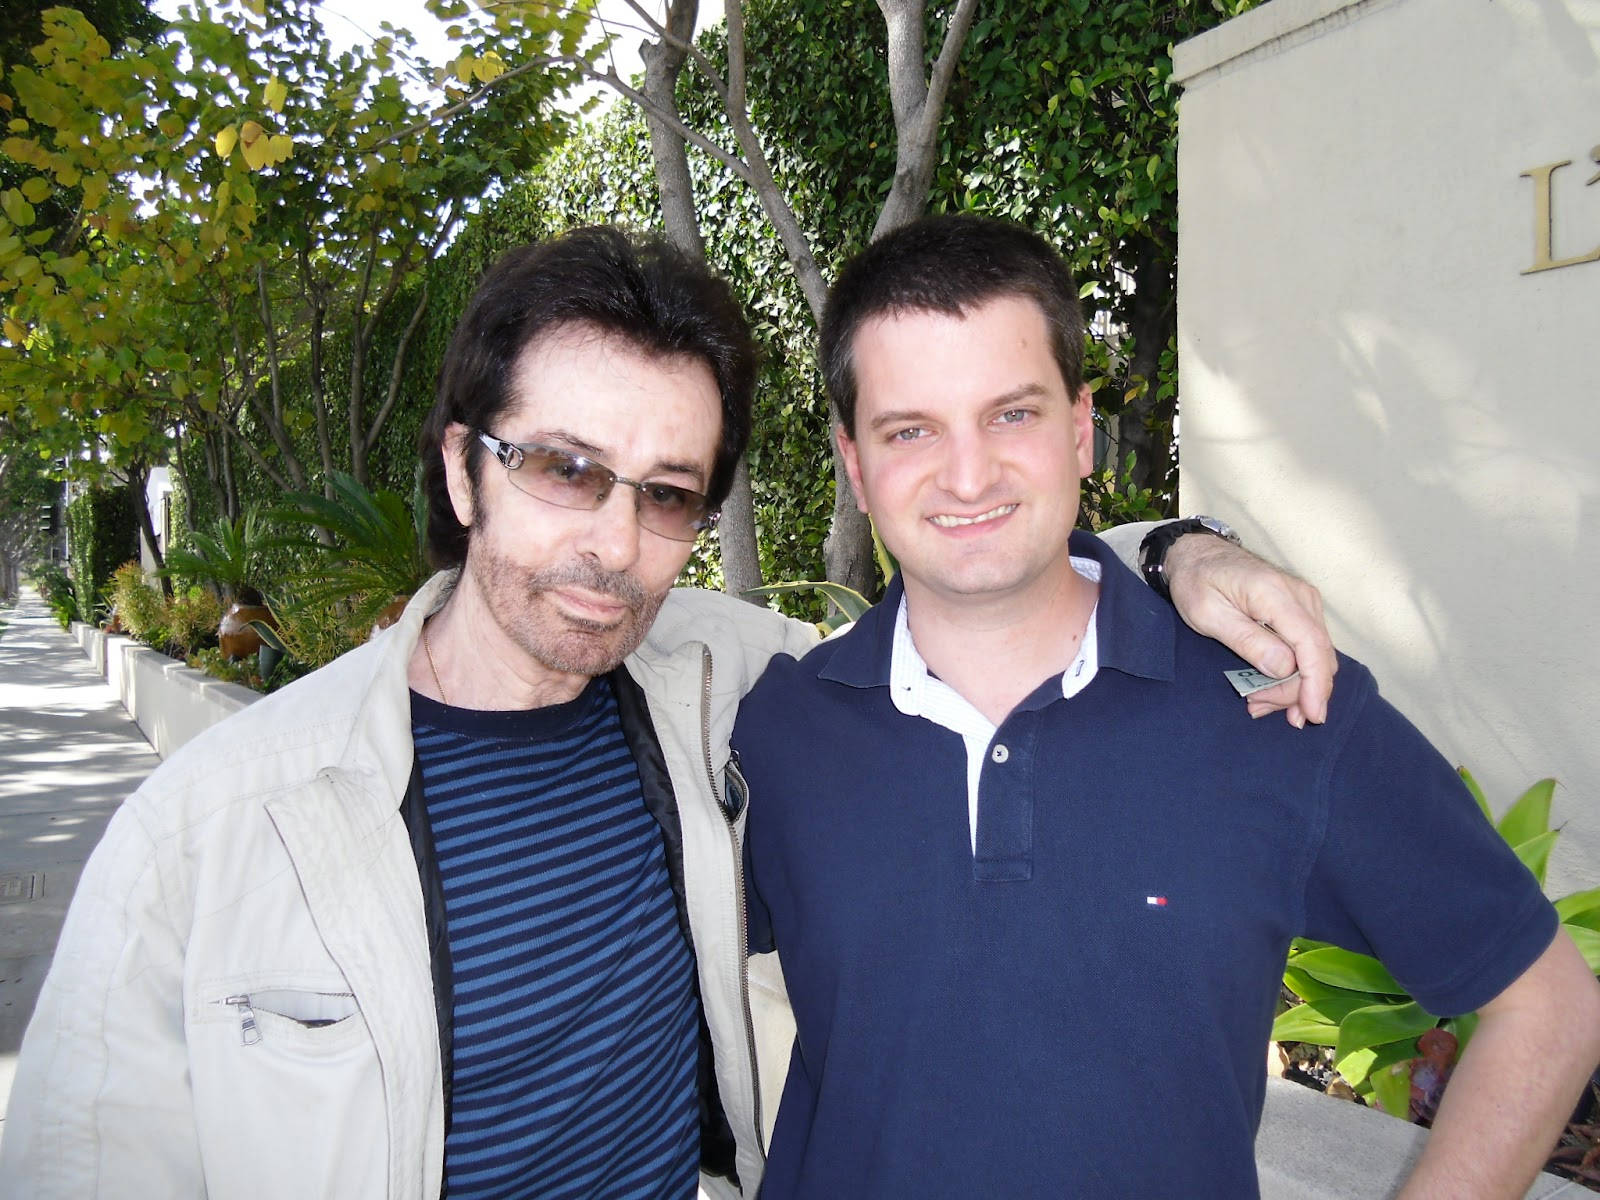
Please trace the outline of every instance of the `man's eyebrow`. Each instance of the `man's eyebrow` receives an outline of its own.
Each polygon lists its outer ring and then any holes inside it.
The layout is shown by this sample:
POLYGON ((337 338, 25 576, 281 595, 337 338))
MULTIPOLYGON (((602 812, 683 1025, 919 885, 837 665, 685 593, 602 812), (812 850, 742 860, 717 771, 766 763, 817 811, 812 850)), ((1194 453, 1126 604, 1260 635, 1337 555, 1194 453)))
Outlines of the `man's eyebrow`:
MULTIPOLYGON (((1041 397, 1048 394, 1045 387, 1037 383, 1027 383, 987 400, 985 407, 990 408, 1002 407, 1019 401, 1041 397)), ((926 413, 912 409, 900 409, 878 414, 868 424, 869 429, 876 431, 890 425, 903 424, 916 424, 929 419, 926 413)))
MULTIPOLYGON (((553 430, 536 435, 533 440, 538 443, 556 446, 595 460, 611 467, 607 451, 573 434, 560 430, 553 430)), ((643 473, 643 478, 647 479, 666 474, 677 474, 690 476, 704 486, 706 478, 705 468, 700 464, 672 459, 659 459, 643 473)))

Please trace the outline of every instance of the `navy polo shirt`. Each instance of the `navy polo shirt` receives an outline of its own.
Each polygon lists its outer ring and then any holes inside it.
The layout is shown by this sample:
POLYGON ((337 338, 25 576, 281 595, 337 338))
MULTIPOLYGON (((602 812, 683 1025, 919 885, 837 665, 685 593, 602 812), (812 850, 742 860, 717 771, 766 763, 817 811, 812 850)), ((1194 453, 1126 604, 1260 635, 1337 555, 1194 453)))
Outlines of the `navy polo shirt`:
POLYGON ((1071 553, 1100 560, 1099 675, 1072 700, 1050 678, 1000 725, 981 775, 976 854, 969 839, 964 746, 958 734, 893 708, 888 672, 900 583, 847 634, 796 660, 777 658, 742 706, 734 737, 750 792, 746 853, 752 950, 779 949, 798 1031, 762 1193, 764 1200, 809 1197, 1256 1196, 1253 1141, 1265 1093, 1264 1055, 1289 939, 1301 934, 1377 955, 1429 1010, 1447 1015, 1479 1008, 1523 972, 1551 942, 1556 916, 1534 880, 1484 819, 1447 762, 1379 695, 1369 672, 1344 658, 1326 724, 1296 731, 1281 719, 1252 721, 1222 674, 1242 663, 1221 645, 1194 634, 1093 536, 1074 534, 1071 553))

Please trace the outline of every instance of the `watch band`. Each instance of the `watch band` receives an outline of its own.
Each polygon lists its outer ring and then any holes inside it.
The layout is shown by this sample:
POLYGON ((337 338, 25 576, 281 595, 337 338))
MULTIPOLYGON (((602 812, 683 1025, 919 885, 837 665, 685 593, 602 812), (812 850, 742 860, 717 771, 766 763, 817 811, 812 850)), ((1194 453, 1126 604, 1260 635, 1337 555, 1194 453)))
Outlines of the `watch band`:
POLYGON ((1198 515, 1161 524, 1144 537, 1140 546, 1140 562, 1142 575, 1151 588, 1170 602, 1170 582, 1166 574, 1166 556, 1172 545, 1183 536, 1194 533, 1205 533, 1219 537, 1235 545, 1242 544, 1238 534, 1227 524, 1215 518, 1198 515))

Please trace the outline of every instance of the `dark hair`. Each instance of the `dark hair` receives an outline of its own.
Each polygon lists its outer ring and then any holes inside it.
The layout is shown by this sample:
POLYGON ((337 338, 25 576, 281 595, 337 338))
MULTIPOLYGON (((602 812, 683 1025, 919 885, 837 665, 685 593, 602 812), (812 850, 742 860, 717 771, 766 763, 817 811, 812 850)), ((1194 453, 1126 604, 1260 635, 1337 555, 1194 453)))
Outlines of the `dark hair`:
POLYGON ((821 329, 820 358, 829 395, 845 432, 853 438, 857 395, 852 342, 862 325, 881 315, 921 311, 956 316, 999 296, 1021 296, 1037 302, 1045 318, 1054 357, 1070 395, 1074 397, 1083 381, 1085 328, 1072 275, 1065 261, 1043 238, 1015 224, 966 214, 925 217, 879 238, 845 265, 829 294, 821 329))
MULTIPOLYGON (((535 340, 560 328, 579 326, 622 337, 644 352, 665 356, 685 355, 703 360, 713 373, 723 402, 721 436, 706 492, 715 508, 725 499, 750 434, 756 356, 746 320, 728 285, 702 263, 655 237, 634 237, 612 227, 590 227, 505 253, 484 275, 454 333, 440 369, 435 403, 419 435, 423 486, 428 506, 427 550, 437 569, 462 565, 471 532, 457 520, 448 492, 442 447, 452 422, 476 429, 489 429, 512 403, 508 381, 513 365, 535 340)), ((486 451, 474 438, 467 442, 467 466, 475 487, 486 451)))

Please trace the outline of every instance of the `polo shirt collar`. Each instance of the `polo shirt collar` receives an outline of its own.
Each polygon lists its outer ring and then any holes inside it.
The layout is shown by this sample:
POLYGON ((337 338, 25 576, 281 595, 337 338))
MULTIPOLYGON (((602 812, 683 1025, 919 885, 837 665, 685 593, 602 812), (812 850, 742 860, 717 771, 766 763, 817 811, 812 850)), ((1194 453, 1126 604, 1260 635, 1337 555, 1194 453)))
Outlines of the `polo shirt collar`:
MULTIPOLYGON (((1174 676, 1176 617, 1173 609, 1130 571, 1105 544, 1092 534, 1076 531, 1071 535, 1069 551, 1074 556, 1093 559, 1102 565, 1097 617, 1099 667, 1154 680, 1171 680, 1174 676)), ((905 591, 898 573, 879 602, 857 622, 819 673, 821 678, 856 687, 889 686, 896 619, 905 591)))

